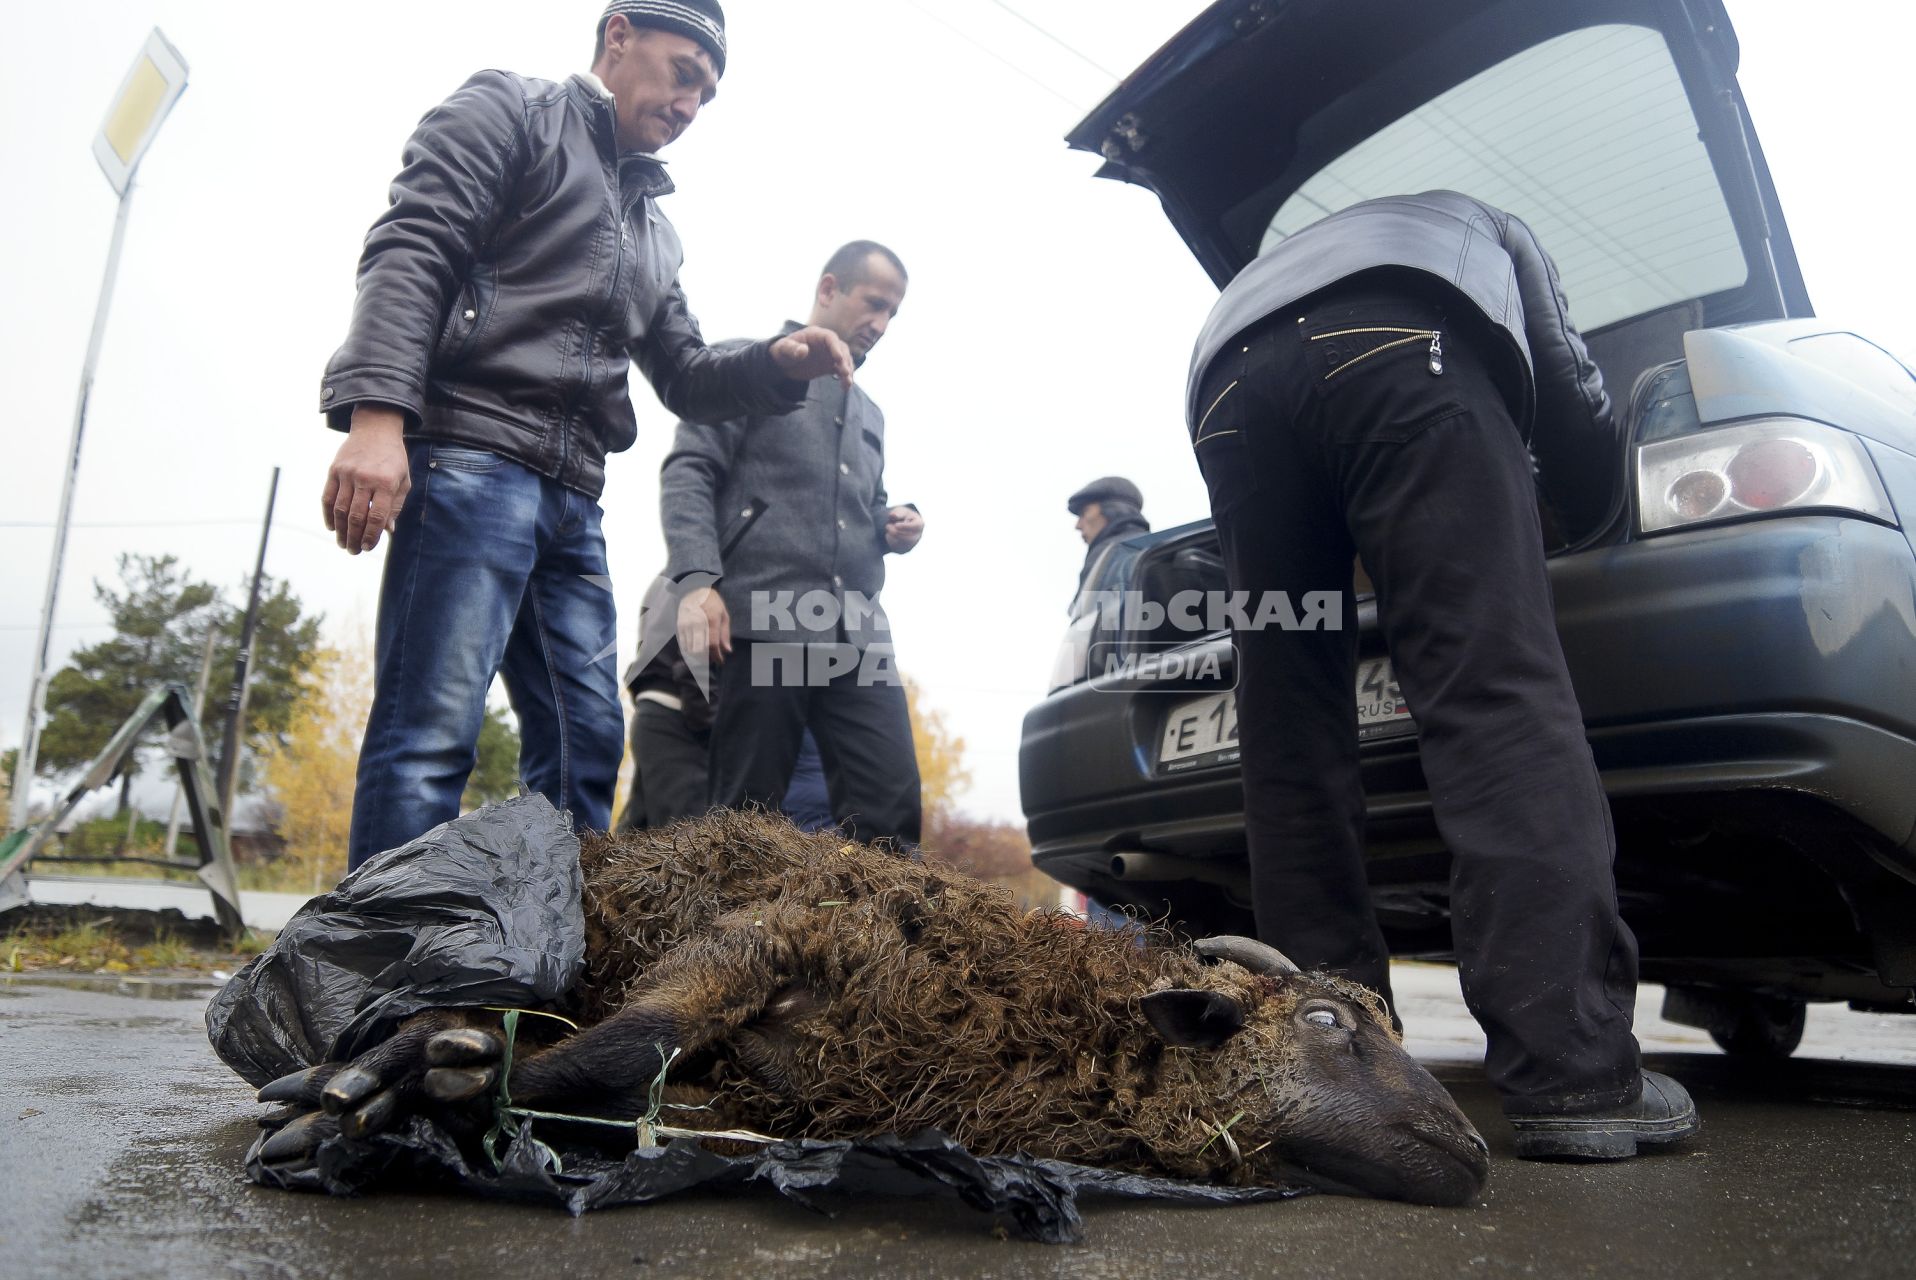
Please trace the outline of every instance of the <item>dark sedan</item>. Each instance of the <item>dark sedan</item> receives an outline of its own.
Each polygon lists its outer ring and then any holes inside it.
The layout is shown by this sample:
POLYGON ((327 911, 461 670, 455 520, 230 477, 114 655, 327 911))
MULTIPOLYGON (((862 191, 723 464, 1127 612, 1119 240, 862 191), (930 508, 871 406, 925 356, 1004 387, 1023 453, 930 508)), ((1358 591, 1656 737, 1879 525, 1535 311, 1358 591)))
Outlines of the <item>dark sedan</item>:
MULTIPOLYGON (((1559 630, 1616 821, 1623 910, 1641 940, 1644 978, 1671 986, 1667 1011, 1741 1052, 1789 1053, 1810 999, 1916 1013, 1916 555, 1904 525, 1916 515, 1916 378, 1868 339, 1815 317, 1736 78, 1737 42, 1719 0, 1234 0, 1215 5, 1124 82, 1069 138, 1107 161, 1101 174, 1152 188, 1178 232, 1221 286, 1262 249, 1330 211, 1398 190, 1459 189, 1522 216, 1557 259, 1573 311, 1619 407, 1613 447, 1539 477, 1559 630)), ((1020 783, 1037 865, 1068 885, 1199 931, 1250 931, 1229 630, 1200 606, 1225 589, 1214 532, 1198 523, 1111 546, 1079 596, 1051 694, 1025 718, 1020 783)), ((1360 573, 1357 597, 1333 603, 1363 630, 1354 704, 1368 805, 1367 854, 1377 912, 1395 954, 1448 955, 1448 866, 1417 760, 1415 712, 1398 694, 1360 573)))

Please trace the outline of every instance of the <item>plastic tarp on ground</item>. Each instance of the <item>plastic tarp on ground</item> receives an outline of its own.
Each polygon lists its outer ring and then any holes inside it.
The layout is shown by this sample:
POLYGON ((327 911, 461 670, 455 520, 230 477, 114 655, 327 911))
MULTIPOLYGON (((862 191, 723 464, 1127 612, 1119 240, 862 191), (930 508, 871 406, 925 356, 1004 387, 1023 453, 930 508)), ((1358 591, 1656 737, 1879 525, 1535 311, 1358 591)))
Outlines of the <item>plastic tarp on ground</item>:
POLYGON ((321 1144, 312 1162, 294 1170, 262 1163, 257 1142, 245 1160, 248 1178, 262 1185, 351 1195, 381 1187, 451 1187, 482 1197, 547 1205, 574 1213, 647 1203, 693 1190, 721 1191, 761 1184, 810 1209, 825 1211, 823 1196, 950 1196, 1002 1220, 1024 1237, 1044 1243, 1076 1243, 1082 1239, 1081 1194, 1211 1205, 1286 1199, 1307 1193, 1303 1188, 1237 1187, 1183 1182, 1024 1156, 978 1157, 936 1130, 857 1141, 786 1141, 747 1155, 717 1154, 693 1139, 677 1138, 662 1146, 635 1149, 620 1160, 599 1149, 556 1146, 563 1172, 550 1171, 545 1144, 531 1140, 529 1128, 501 1153, 499 1169, 470 1160, 447 1132, 426 1118, 414 1117, 398 1130, 357 1142, 336 1136, 321 1144))
MULTIPOLYGON (((386 1038, 401 1020, 427 1007, 539 1007, 560 1001, 583 966, 584 929, 577 841, 564 817, 538 795, 480 809, 373 860, 297 913, 275 943, 217 993, 207 1013, 209 1035, 220 1058, 255 1086, 319 1063, 348 1060, 386 1038)), ((1079 1193, 1214 1204, 1286 1198, 1301 1191, 1183 1183, 1029 1157, 977 1157, 937 1131, 859 1141, 784 1141, 744 1156, 722 1155, 684 1137, 617 1158, 590 1143, 567 1145, 526 1126, 502 1150, 497 1169, 428 1117, 415 1115, 393 1130, 358 1140, 333 1135, 298 1165, 269 1165, 260 1157, 264 1134, 245 1158, 248 1178, 263 1185, 352 1196, 384 1186, 452 1186, 480 1196, 542 1203, 574 1212, 647 1202, 695 1188, 722 1189, 761 1183, 814 1208, 821 1193, 908 1195, 947 1194, 1003 1218, 1029 1239, 1064 1243, 1080 1239, 1079 1193)))
POLYGON ((486 1006, 537 1007, 559 1000, 575 981, 584 960, 584 924, 578 843, 566 819, 541 796, 531 795, 483 808, 370 860, 333 890, 309 901, 288 923, 275 942, 218 992, 206 1013, 210 1040, 221 1059, 254 1086, 318 1063, 348 1060, 388 1037, 401 1020, 425 1008, 486 1006))

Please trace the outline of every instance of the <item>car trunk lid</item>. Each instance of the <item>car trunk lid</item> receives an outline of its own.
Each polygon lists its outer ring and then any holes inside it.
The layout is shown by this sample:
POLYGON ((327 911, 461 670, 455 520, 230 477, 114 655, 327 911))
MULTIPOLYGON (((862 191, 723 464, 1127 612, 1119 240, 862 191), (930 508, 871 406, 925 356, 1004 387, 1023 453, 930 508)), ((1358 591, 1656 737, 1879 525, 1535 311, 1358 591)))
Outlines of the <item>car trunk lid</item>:
POLYGON ((1709 325, 1809 315, 1810 306, 1768 174, 1735 81, 1737 41, 1719 0, 1268 0, 1226 0, 1211 7, 1134 73, 1068 136, 1071 145, 1104 156, 1102 175, 1152 188, 1195 255, 1220 286, 1273 241, 1332 211, 1375 196, 1449 186, 1508 209, 1526 220, 1559 260, 1577 324, 1587 333, 1694 302, 1709 325))

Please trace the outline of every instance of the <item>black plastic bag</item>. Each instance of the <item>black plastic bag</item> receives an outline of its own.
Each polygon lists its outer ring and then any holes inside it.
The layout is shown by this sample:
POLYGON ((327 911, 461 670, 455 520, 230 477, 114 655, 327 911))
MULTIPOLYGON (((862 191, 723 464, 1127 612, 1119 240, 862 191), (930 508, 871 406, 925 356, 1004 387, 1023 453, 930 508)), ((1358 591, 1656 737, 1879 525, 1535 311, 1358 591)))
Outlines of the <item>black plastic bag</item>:
POLYGON ((368 861, 337 887, 302 906, 268 950, 253 960, 215 995, 207 1011, 208 1034, 219 1057, 254 1086, 318 1063, 348 1060, 385 1039, 403 1019, 425 1008, 488 1006, 535 1007, 557 1000, 573 985, 584 961, 584 923, 577 840, 564 816, 536 793, 480 809, 368 861))
POLYGON ((1307 1193, 1303 1188, 1235 1187, 1183 1182, 1024 1156, 979 1157, 937 1130, 857 1141, 783 1141, 746 1155, 723 1155, 686 1138, 632 1151, 621 1161, 593 1148, 560 1149, 563 1172, 550 1172, 545 1159, 551 1147, 532 1141, 529 1128, 504 1149, 498 1170, 467 1161, 457 1142, 427 1118, 415 1117, 401 1130, 357 1141, 338 1136, 323 1141, 310 1162, 296 1168, 267 1165, 258 1157, 264 1134, 245 1159, 247 1176, 257 1184, 350 1195, 386 1186, 449 1185, 472 1195, 560 1207, 575 1215, 597 1209, 646 1203, 691 1190, 715 1191, 764 1184, 804 1207, 823 1212, 820 1194, 954 1197, 1005 1222, 1021 1236, 1043 1243, 1078 1243, 1082 1237, 1079 1195, 1218 1204, 1288 1199, 1307 1193))

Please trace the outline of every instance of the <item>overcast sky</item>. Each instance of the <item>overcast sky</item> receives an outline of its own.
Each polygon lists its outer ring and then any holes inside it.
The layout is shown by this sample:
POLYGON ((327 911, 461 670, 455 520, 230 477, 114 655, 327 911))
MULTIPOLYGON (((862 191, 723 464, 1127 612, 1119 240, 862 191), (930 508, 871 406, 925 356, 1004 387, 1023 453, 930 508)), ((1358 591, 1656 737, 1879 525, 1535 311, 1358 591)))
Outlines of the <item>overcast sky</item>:
MULTIPOLYGON (((1208 514, 1180 420, 1190 341, 1215 295, 1146 192, 1089 178, 1097 163, 1060 138, 1127 71, 1204 6, 1190 0, 726 0, 731 55, 719 98, 667 155, 680 190, 664 204, 688 247, 683 279, 708 337, 764 335, 805 312, 820 263, 843 240, 866 236, 891 244, 911 268, 910 296, 859 378, 887 413, 889 492, 926 513, 924 544, 892 565, 885 593, 902 664, 967 741, 975 813, 1017 819, 1016 749, 1023 712, 1042 696, 1082 552, 1062 500, 1090 477, 1117 472, 1138 480, 1160 529, 1208 514)), ((90 587, 124 550, 175 554, 197 575, 238 587, 250 570, 271 468, 285 470, 269 563, 344 638, 372 624, 381 556, 346 557, 320 529, 317 496, 338 438, 322 428, 315 401, 321 368, 345 331, 359 246, 418 116, 482 66, 557 78, 587 65, 599 5, 590 0, 241 6, 209 0, 94 0, 86 6, 10 3, 0 55, 0 126, 9 198, 0 204, 0 352, 9 391, 0 516, 0 745, 18 743, 77 382, 114 215, 114 198, 88 147, 147 30, 158 24, 191 64, 191 83, 143 165, 87 434, 55 638, 55 656, 108 633, 90 587)), ((1742 78, 1819 315, 1842 319, 1908 360, 1916 353, 1911 302, 1908 49, 1916 46, 1916 16, 1904 0, 1728 0, 1744 49, 1742 78)), ((636 379, 640 441, 609 466, 605 525, 628 652, 643 584, 663 563, 656 478, 673 423, 636 379)))

